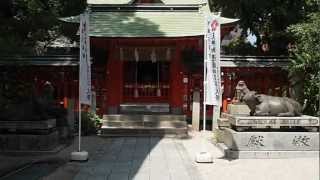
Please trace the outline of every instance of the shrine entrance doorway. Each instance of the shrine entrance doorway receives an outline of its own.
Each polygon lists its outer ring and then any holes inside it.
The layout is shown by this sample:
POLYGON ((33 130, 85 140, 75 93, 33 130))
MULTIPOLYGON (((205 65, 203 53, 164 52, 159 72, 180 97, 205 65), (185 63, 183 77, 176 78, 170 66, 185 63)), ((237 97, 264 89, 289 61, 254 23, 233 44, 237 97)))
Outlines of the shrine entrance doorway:
POLYGON ((167 61, 148 61, 124 61, 124 84, 123 88, 124 96, 124 103, 167 103, 169 99, 169 93, 170 87, 169 83, 170 75, 169 71, 170 63, 167 61))

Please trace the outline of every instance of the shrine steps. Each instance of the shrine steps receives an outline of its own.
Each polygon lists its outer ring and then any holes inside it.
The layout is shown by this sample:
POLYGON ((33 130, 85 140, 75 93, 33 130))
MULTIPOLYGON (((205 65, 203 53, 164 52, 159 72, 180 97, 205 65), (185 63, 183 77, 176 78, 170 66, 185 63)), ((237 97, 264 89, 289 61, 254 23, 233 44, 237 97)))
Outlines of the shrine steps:
POLYGON ((170 113, 170 108, 169 104, 165 103, 126 103, 120 105, 120 113, 123 114, 166 114, 170 113))
POLYGON ((159 114, 118 114, 114 115, 103 115, 103 122, 100 133, 101 136, 154 136, 175 137, 180 138, 187 137, 187 128, 186 115, 159 114))

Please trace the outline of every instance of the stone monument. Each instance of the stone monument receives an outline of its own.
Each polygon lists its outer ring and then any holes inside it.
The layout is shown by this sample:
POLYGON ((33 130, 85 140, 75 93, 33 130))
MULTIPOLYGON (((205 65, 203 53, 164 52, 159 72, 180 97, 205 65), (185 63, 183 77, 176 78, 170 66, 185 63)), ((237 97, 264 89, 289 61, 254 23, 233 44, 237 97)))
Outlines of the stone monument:
MULTIPOLYGON (((66 113, 63 109, 55 105, 53 96, 54 88, 50 82, 46 82, 43 87, 43 90, 40 95, 36 96, 35 94, 34 87, 25 88, 20 90, 17 94, 17 97, 8 98, 4 98, 0 111, 0 152, 39 151, 49 151, 58 146, 59 134, 57 130, 57 125, 64 122, 66 113)), ((6 93, 2 91, 1 95, 6 93)))
POLYGON ((219 141, 219 147, 223 149, 226 158, 278 158, 301 157, 317 157, 319 153, 319 118, 305 115, 302 114, 303 107, 295 100, 285 97, 278 97, 259 94, 254 91, 250 91, 246 86, 242 86, 238 102, 248 106, 249 111, 243 111, 237 114, 233 110, 221 115, 221 119, 227 119, 229 126, 220 128, 219 132, 220 136, 219 141))

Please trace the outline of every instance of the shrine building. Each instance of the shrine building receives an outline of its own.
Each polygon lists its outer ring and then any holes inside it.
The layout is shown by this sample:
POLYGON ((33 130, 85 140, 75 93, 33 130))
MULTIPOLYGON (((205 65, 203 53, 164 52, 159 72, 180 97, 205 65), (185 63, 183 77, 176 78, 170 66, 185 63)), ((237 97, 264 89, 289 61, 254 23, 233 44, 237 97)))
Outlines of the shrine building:
MULTIPOLYGON (((196 91, 200 92, 202 100, 203 82, 203 43, 205 17, 213 14, 205 0, 87 0, 90 19, 90 37, 92 64, 92 87, 95 94, 95 106, 98 114, 102 116, 125 114, 132 111, 138 114, 164 114, 181 115, 190 119, 192 112, 193 93, 196 91)), ((222 73, 223 102, 228 102, 233 98, 235 86, 239 80, 245 80, 249 88, 264 93, 278 94, 287 87, 286 73, 282 69, 288 62, 286 58, 272 57, 258 57, 228 56, 222 55, 221 61, 222 73)), ((56 89, 56 96, 62 104, 67 105, 67 99, 74 99, 77 103, 78 91, 78 56, 70 55, 60 56, 28 57, 11 59, 10 62, 17 62, 24 66, 28 73, 23 78, 35 81, 39 87, 47 80, 51 81, 56 89)), ((221 25, 221 36, 222 40, 235 26, 238 20, 220 17, 221 25)), ((62 18, 66 23, 79 23, 79 17, 62 18)), ((1 67, 11 65, 2 59, 0 63, 1 67)), ((209 107, 208 114, 212 114, 209 107)))

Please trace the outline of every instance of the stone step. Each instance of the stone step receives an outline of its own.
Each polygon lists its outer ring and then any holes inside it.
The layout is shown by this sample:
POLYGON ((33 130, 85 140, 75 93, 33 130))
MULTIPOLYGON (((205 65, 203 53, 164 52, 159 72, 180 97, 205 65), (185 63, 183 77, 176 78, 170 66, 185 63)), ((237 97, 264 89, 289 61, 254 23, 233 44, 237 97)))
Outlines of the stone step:
POLYGON ((123 114, 142 114, 140 113, 146 114, 151 113, 149 114, 160 113, 168 113, 170 112, 170 108, 169 104, 165 103, 150 103, 146 104, 142 103, 136 104, 132 103, 128 103, 126 104, 121 104, 120 107, 120 113, 123 114))
POLYGON ((184 115, 167 115, 169 114, 163 115, 156 115, 132 114, 119 114, 115 115, 104 115, 103 118, 106 121, 112 122, 117 121, 130 121, 147 122, 151 122, 168 121, 186 121, 186 116, 184 115))
POLYGON ((164 127, 177 128, 182 128, 187 126, 187 122, 185 121, 174 121, 168 120, 166 121, 157 121, 159 122, 151 121, 103 121, 103 123, 102 125, 106 127, 149 127, 160 128, 164 127))
POLYGON ((155 114, 151 115, 135 114, 123 114, 119 115, 103 115, 103 122, 100 133, 101 136, 155 136, 178 137, 183 137, 187 136, 187 124, 185 115, 172 115, 168 114, 164 115, 155 114))
POLYGON ((102 126, 99 136, 115 137, 119 137, 136 136, 152 136, 169 137, 180 138, 184 138, 188 136, 187 131, 187 127, 179 128, 162 128, 142 127, 128 127, 122 128, 106 127, 102 126))

